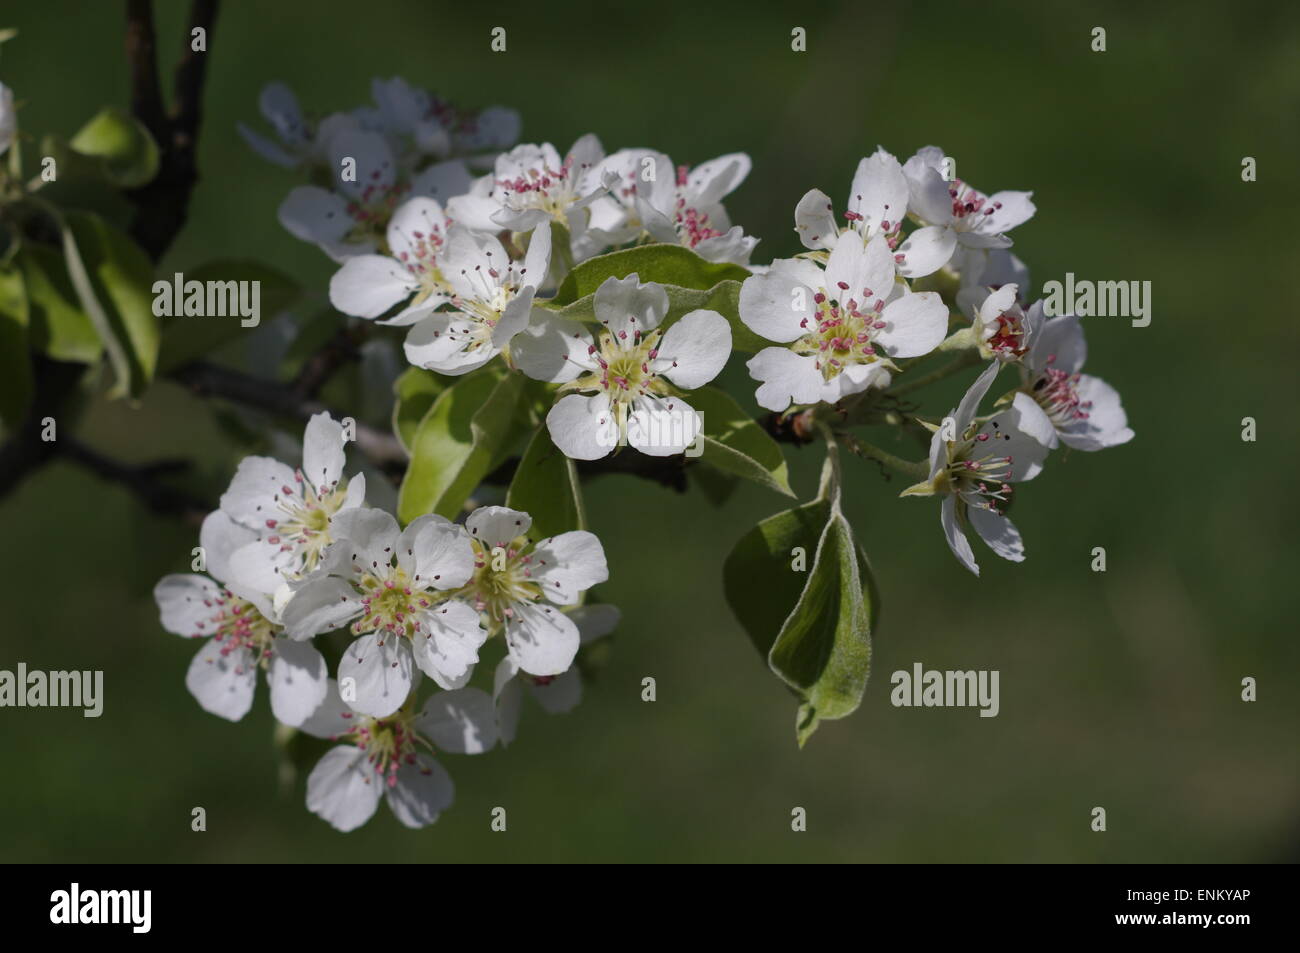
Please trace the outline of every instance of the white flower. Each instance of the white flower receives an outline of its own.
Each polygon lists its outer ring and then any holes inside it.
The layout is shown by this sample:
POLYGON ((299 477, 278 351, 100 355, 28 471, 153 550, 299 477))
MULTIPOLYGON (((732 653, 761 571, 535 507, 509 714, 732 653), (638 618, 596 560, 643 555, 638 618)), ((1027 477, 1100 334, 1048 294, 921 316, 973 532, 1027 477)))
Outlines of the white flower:
POLYGON ((910 195, 909 208, 923 223, 948 228, 963 246, 981 248, 1006 248, 1013 243, 1004 233, 1028 220, 1035 212, 1031 192, 1003 191, 988 196, 959 179, 945 180, 946 156, 940 148, 929 146, 920 150, 904 164, 903 171, 908 181, 910 195))
POLYGON ((1102 379, 1080 373, 1086 357, 1086 344, 1079 318, 1072 314, 1042 320, 1043 304, 1040 300, 1031 307, 1030 314, 1039 316, 1039 322, 1028 351, 1021 363, 1022 387, 1015 393, 1014 406, 1019 410, 1022 428, 1050 449, 1062 442, 1075 450, 1094 451, 1126 443, 1134 437, 1117 391, 1102 379))
MULTIPOLYGON (((408 309, 389 323, 417 321, 408 333, 403 349, 411 364, 450 375, 460 375, 482 366, 507 347, 513 337, 527 325, 535 293, 547 275, 551 253, 551 231, 546 225, 533 230, 523 261, 512 261, 500 242, 491 235, 480 235, 458 225, 451 227, 437 255, 436 273, 424 280, 440 283, 445 292, 408 309), (431 300, 448 304, 449 310, 432 311, 431 300)), ((400 273, 390 269, 390 276, 400 277, 400 273)))
POLYGON ((964 529, 969 524, 991 549, 1002 558, 1017 562, 1024 560, 1024 548, 1019 532, 1005 514, 1015 483, 1031 479, 1039 473, 1048 449, 1023 431, 1021 410, 1017 406, 981 421, 976 419, 976 411, 1002 364, 994 360, 978 378, 931 440, 929 479, 904 490, 901 496, 942 494, 941 523, 949 546, 960 562, 977 575, 979 570, 964 529))
POLYGON ((599 540, 588 531, 571 531, 534 542, 527 535, 532 523, 528 514, 498 505, 475 509, 465 524, 473 543, 475 560, 473 577, 455 596, 472 601, 476 609, 485 614, 492 629, 503 628, 509 658, 516 668, 535 676, 556 676, 570 668, 580 643, 579 631, 573 620, 553 606, 575 605, 587 589, 608 579, 605 555, 599 540))
POLYGON ((908 209, 909 187, 902 168, 894 156, 878 147, 876 153, 860 161, 851 184, 844 230, 837 226, 831 200, 822 190, 811 190, 798 203, 795 213, 795 228, 804 246, 811 250, 832 250, 845 233, 856 234, 864 243, 879 236, 884 237, 894 255, 896 270, 905 277, 919 277, 931 274, 950 260, 957 245, 956 234, 946 227, 932 225, 919 228, 902 240, 901 228, 908 209))
POLYGON ((460 159, 437 163, 409 177, 402 170, 384 133, 350 125, 333 132, 324 144, 331 176, 337 177, 334 191, 311 185, 294 188, 278 209, 279 222, 295 237, 316 244, 338 263, 350 257, 375 252, 385 236, 385 230, 396 207, 405 200, 416 197, 434 198, 445 207, 447 200, 468 190, 472 181, 464 164, 460 159), (355 176, 342 176, 355 162, 355 176))
POLYGON ((608 188, 597 168, 604 155, 603 147, 595 135, 589 134, 580 138, 562 160, 551 143, 520 145, 496 158, 494 172, 475 182, 469 192, 447 203, 448 213, 456 222, 477 230, 490 233, 502 230, 529 231, 551 221, 566 226, 572 236, 580 236, 586 227, 586 207, 608 188))
MULTIPOLYGON (((582 677, 575 664, 557 676, 535 676, 522 673, 514 658, 508 655, 498 664, 494 677, 494 693, 500 739, 504 747, 515 739, 526 684, 529 692, 545 711, 552 715, 571 711, 582 699, 582 677)), ((566 613, 579 630, 580 644, 585 645, 609 634, 618 624, 621 615, 615 606, 602 604, 574 608, 566 613)))
POLYGON ((320 705, 326 692, 326 665, 323 657, 311 644, 286 638, 270 594, 239 578, 237 552, 256 540, 253 532, 233 522, 219 510, 206 517, 199 537, 210 576, 177 573, 163 577, 153 590, 165 630, 191 638, 211 637, 194 658, 186 675, 186 687, 206 711, 236 722, 251 709, 259 667, 266 672, 274 717, 287 725, 298 725, 320 705))
POLYGON ((398 148, 398 153, 406 163, 417 164, 426 158, 466 157, 472 161, 493 160, 500 150, 514 144, 519 136, 520 118, 516 111, 494 106, 479 110, 463 110, 424 89, 412 86, 399 76, 385 80, 373 79, 371 87, 375 108, 357 111, 367 126, 385 132, 398 148))
POLYGON ((344 833, 364 825, 374 814, 383 795, 397 820, 411 829, 431 825, 454 801, 454 785, 449 775, 433 756, 437 751, 465 754, 481 754, 496 745, 497 733, 491 697, 473 687, 433 694, 417 715, 411 703, 387 717, 375 718, 350 709, 339 696, 338 686, 331 680, 327 700, 302 726, 303 731, 317 737, 346 742, 327 751, 307 778, 307 808, 344 833))
POLYGON ((706 260, 746 265, 758 239, 745 236, 740 226, 733 226, 721 201, 745 180, 753 164, 744 152, 725 155, 691 169, 686 166, 675 167, 667 155, 647 149, 624 149, 608 157, 600 166, 601 178, 611 185, 609 193, 593 202, 590 212, 590 230, 578 260, 603 250, 602 246, 624 244, 646 234, 655 241, 689 247, 706 260))
POLYGON ((958 303, 972 315, 975 343, 982 359, 996 359, 1004 363, 1019 362, 1030 349, 1035 334, 1043 319, 1041 302, 1027 314, 1018 302, 1019 287, 1015 284, 1004 284, 995 290, 983 287, 962 288, 957 297, 958 303))
POLYGON ((346 481, 343 476, 345 436, 342 425, 323 412, 312 416, 304 432, 303 465, 298 471, 272 458, 253 455, 242 460, 227 491, 221 496, 220 507, 234 522, 253 532, 253 537, 231 558, 239 565, 241 575, 262 591, 275 593, 282 583, 293 581, 315 569, 332 539, 332 523, 339 513, 361 506, 365 492, 365 475, 359 474, 346 481))
POLYGON ((998 248, 973 248, 959 244, 947 268, 959 275, 961 289, 977 286, 997 288, 1005 284, 1016 284, 1022 297, 1030 288, 1030 277, 1028 267, 1011 250, 998 248))
POLYGON ((325 147, 331 136, 343 130, 356 127, 355 118, 342 114, 334 114, 317 123, 305 116, 293 91, 285 83, 273 82, 264 87, 259 97, 259 110, 275 133, 275 140, 267 138, 241 122, 237 123, 237 129, 249 146, 263 158, 284 168, 303 168, 325 164, 329 158, 325 147))
POLYGON ((711 310, 694 310, 662 332, 658 329, 670 306, 665 288, 655 283, 640 284, 636 273, 621 279, 611 277, 600 285, 593 298, 594 315, 604 327, 597 342, 581 324, 544 314, 511 344, 515 365, 533 379, 562 383, 562 396, 547 415, 546 421, 553 443, 571 459, 597 460, 625 443, 649 455, 668 456, 681 452, 694 442, 700 425, 695 411, 677 395, 676 387, 689 392, 709 382, 721 371, 731 352, 731 329, 725 318, 711 310))
POLYGON ((757 403, 770 410, 781 411, 793 404, 832 403, 872 386, 887 386, 893 364, 885 358, 922 356, 943 341, 949 314, 939 294, 932 292, 913 293, 895 279, 894 260, 885 236, 878 234, 865 244, 857 240, 837 242, 824 267, 806 259, 778 260, 766 274, 751 277, 742 284, 739 302, 741 320, 758 335, 786 346, 765 348, 747 362, 752 377, 762 383, 756 394, 757 403))
POLYGON ((0 82, 0 154, 5 153, 11 145, 17 134, 17 119, 12 90, 4 84, 0 82))
POLYGON ((469 581, 475 570, 474 551, 464 529, 436 515, 420 516, 402 531, 390 514, 378 509, 358 509, 335 517, 337 540, 317 573, 302 582, 283 609, 283 620, 289 637, 301 638, 336 629, 353 620, 351 631, 357 637, 346 651, 337 671, 341 683, 355 689, 354 707, 370 715, 384 718, 401 708, 412 688, 415 667, 446 689, 460 688, 468 682, 486 636, 473 607, 452 598, 452 591, 469 581))

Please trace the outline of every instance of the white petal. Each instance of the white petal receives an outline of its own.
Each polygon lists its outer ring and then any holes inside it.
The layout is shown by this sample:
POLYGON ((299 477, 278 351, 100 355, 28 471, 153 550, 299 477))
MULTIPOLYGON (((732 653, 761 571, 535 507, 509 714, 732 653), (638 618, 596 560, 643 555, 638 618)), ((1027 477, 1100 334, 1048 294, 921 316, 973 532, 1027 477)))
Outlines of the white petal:
POLYGON ((468 582, 474 571, 474 554, 470 539, 464 529, 440 517, 431 514, 419 517, 404 530, 397 544, 399 563, 418 579, 440 589, 456 588, 468 582))
POLYGON ((879 148, 872 156, 860 160, 851 185, 848 209, 862 216, 869 228, 890 230, 906 216, 909 193, 908 183, 896 158, 879 148))
POLYGON ((300 186, 293 189, 278 208, 278 219, 284 228, 299 239, 317 244, 330 244, 339 242, 353 226, 353 221, 347 210, 347 201, 337 194, 314 186, 300 186))
POLYGON ((410 181, 411 193, 415 197, 432 199, 444 206, 455 197, 465 195, 472 187, 472 177, 462 160, 451 160, 432 165, 415 175, 410 181))
POLYGON ((981 374, 966 392, 953 414, 957 436, 961 435, 974 419, 980 402, 987 392, 1002 365, 997 361, 993 361, 981 374))
POLYGON ((617 607, 609 604, 594 604, 575 608, 568 612, 569 617, 578 627, 582 644, 592 642, 611 634, 621 620, 621 614, 617 607))
POLYGON ((582 696, 582 677, 575 667, 553 678, 548 681, 532 681, 531 690, 534 697, 548 714, 560 714, 570 711, 580 703, 582 696))
POLYGON ((550 600, 558 604, 568 605, 577 602, 582 592, 608 579, 608 567, 603 547, 595 535, 586 531, 571 531, 540 541, 533 553, 533 576, 550 600))
POLYGON ((1019 424, 1025 433, 1049 449, 1053 449, 1059 445, 1059 438, 1054 424, 1038 403, 1027 393, 1020 391, 1015 394, 1013 405, 1019 413, 1019 424))
POLYGON ((187 687, 204 710, 231 721, 238 721, 250 710, 253 701, 257 668, 256 661, 249 650, 240 647, 223 655, 224 642, 211 638, 196 654, 189 667, 185 681, 187 687))
POLYGON ((688 175, 685 189, 688 205, 695 207, 712 204, 720 200, 740 185, 747 176, 752 166, 751 158, 745 153, 732 153, 702 163, 694 168, 688 175))
POLYGON ((309 639, 316 635, 339 628, 360 614, 363 608, 352 585, 345 580, 335 577, 312 578, 296 591, 282 610, 281 617, 287 637, 300 641, 309 639))
POLYGON ((899 273, 910 278, 923 277, 933 273, 950 261, 957 246, 956 234, 949 229, 939 226, 925 226, 912 232, 896 251, 904 259, 896 265, 899 273))
POLYGON ((812 250, 829 249, 834 246, 838 233, 834 216, 833 205, 829 197, 822 190, 814 189, 806 193, 796 206, 795 213, 795 229, 804 247, 812 250))
POLYGON ((465 688, 454 691, 438 692, 428 699, 416 724, 417 730, 432 741, 436 749, 461 754, 478 754, 490 750, 497 742, 497 716, 492 697, 478 688, 465 688))
POLYGON ((213 635, 218 626, 213 620, 220 610, 218 601, 222 599, 222 589, 210 579, 204 576, 190 574, 172 574, 163 577, 156 585, 153 591, 155 601, 159 608, 163 628, 174 634, 192 638, 213 635))
POLYGON ((574 379, 591 366, 589 354, 593 344, 590 334, 577 322, 555 317, 543 308, 533 308, 531 324, 510 340, 510 355, 515 366, 532 379, 555 383, 563 383, 574 379))
POLYGON ((769 347, 760 351, 746 363, 752 378, 762 383, 756 392, 756 399, 759 405, 767 409, 780 412, 786 410, 792 402, 796 404, 810 404, 819 401, 823 381, 822 374, 817 370, 815 357, 799 355, 784 347, 769 347))
POLYGON ((517 605, 513 616, 507 621, 505 635, 508 651, 521 670, 536 675, 557 675, 570 668, 580 644, 580 637, 576 625, 558 609, 546 604, 517 605))
POLYGON ((668 295, 661 285, 651 283, 641 284, 635 273, 621 279, 609 277, 598 287, 593 300, 593 307, 597 319, 611 331, 617 339, 630 344, 636 332, 646 333, 659 325, 668 311, 668 295))
POLYGON ((391 715, 401 707, 409 695, 413 679, 413 660, 410 646, 404 638, 383 632, 365 635, 352 642, 339 663, 338 676, 341 689, 346 689, 348 678, 352 679, 356 697, 351 703, 357 711, 379 718, 391 715))
POLYGON ((1088 375, 1081 375, 1075 386, 1076 392, 1082 402, 1081 407, 1088 416, 1062 429, 1061 438, 1066 444, 1076 449, 1091 451, 1120 445, 1132 439, 1135 433, 1128 427, 1126 414, 1117 391, 1102 379, 1088 375))
POLYGON ((429 631, 417 633, 411 646, 417 666, 441 687, 447 689, 460 688, 468 681, 479 658, 478 651, 486 639, 488 633, 481 627, 479 614, 471 607, 461 602, 453 600, 441 604, 422 614, 422 619, 429 631))
POLYGON ((885 238, 878 235, 864 245, 860 240, 850 240, 851 235, 845 234, 832 251, 826 267, 826 289, 831 298, 844 302, 850 300, 856 301, 863 311, 868 302, 878 299, 888 299, 894 288, 895 269, 891 251, 885 238))
POLYGON ((807 269, 779 268, 774 265, 769 274, 747 278, 742 284, 739 299, 739 314, 743 323, 761 337, 780 343, 792 342, 807 333, 816 309, 814 298, 817 289, 824 281, 823 273, 813 265, 811 274, 807 269))
POLYGON ((389 565, 401 535, 396 520, 386 511, 375 508, 357 508, 337 513, 331 522, 331 532, 335 540, 346 544, 339 547, 341 557, 371 570, 389 565))
POLYGON ((606 456, 618 445, 619 433, 618 424, 607 397, 602 394, 592 397, 569 393, 561 398, 547 414, 546 421, 549 433, 555 446, 571 459, 594 460, 606 456))
POLYGON ((532 521, 528 513, 501 506, 488 506, 476 509, 466 519, 465 527, 471 537, 479 541, 488 550, 498 547, 507 547, 516 538, 527 535, 532 521))
POLYGON ((966 511, 972 526, 988 546, 1000 557, 1015 562, 1022 562, 1025 557, 1023 541, 1016 527, 1006 516, 994 513, 983 507, 969 506, 966 511))
POLYGON ((320 496, 333 491, 340 481, 345 460, 344 448, 346 441, 342 425, 331 417, 328 412, 320 412, 310 418, 304 433, 303 474, 320 496))
POLYGON ((658 347, 658 354, 653 369, 667 378, 680 388, 692 390, 702 386, 715 378, 725 365, 731 353, 732 339, 730 325, 722 315, 712 310, 694 310, 686 314, 667 330, 658 347))
POLYGON ((949 546, 952 552, 965 567, 978 576, 979 568, 976 563, 968 540, 958 523, 956 508, 956 498, 950 493, 943 497, 941 508, 941 523, 949 546))
POLYGON ((337 680, 327 677, 327 686, 324 699, 311 715, 298 726, 301 731, 314 737, 330 740, 334 740, 350 733, 357 726, 357 715, 340 697, 337 680))
POLYGON ((949 312, 940 295, 934 292, 907 293, 887 304, 880 317, 887 326, 878 332, 878 340, 888 356, 902 358, 915 357, 929 353, 943 341, 948 327, 949 312))
POLYGON ((231 558, 242 547, 257 541, 258 535, 254 530, 237 523, 225 512, 219 509, 205 517, 200 533, 200 546, 203 550, 206 569, 215 578, 223 581, 229 579, 231 572, 231 558))
POLYGON ((432 824, 442 812, 450 807, 454 800, 454 786, 450 777, 437 761, 417 753, 414 763, 402 763, 396 773, 396 782, 393 786, 384 788, 386 800, 395 817, 406 827, 416 829, 432 824))
POLYGON ((353 257, 344 262, 341 268, 332 276, 329 287, 329 299, 334 308, 346 314, 369 319, 378 318, 395 305, 406 300, 418 287, 409 270, 398 261, 390 257, 372 254, 353 257))
POLYGON ((274 640, 272 657, 267 674, 270 689, 272 710, 276 719, 286 725, 299 726, 318 709, 325 699, 328 686, 325 659, 317 649, 309 643, 302 643, 281 637, 274 640))
POLYGON ((366 752, 354 746, 346 745, 333 748, 322 757, 309 776, 307 784, 307 808, 342 832, 349 832, 365 824, 375 813, 382 791, 382 781, 368 763, 366 752))
POLYGON ((626 431, 628 444, 643 453, 654 456, 671 456, 682 452, 694 444, 701 429, 700 417, 692 407, 679 397, 657 397, 646 395, 636 398, 632 412, 628 418, 626 431))
POLYGON ((278 505, 279 500, 287 496, 300 495, 294 471, 286 465, 268 457, 254 456, 243 458, 229 487, 220 500, 220 508, 237 522, 262 534, 268 530, 266 520, 278 520, 282 514, 278 505))
POLYGON ((1006 232, 1030 219, 1034 214, 1036 209, 1031 199, 1033 192, 1013 191, 1001 191, 989 196, 984 208, 993 208, 993 212, 985 217, 984 230, 998 234, 1006 232))

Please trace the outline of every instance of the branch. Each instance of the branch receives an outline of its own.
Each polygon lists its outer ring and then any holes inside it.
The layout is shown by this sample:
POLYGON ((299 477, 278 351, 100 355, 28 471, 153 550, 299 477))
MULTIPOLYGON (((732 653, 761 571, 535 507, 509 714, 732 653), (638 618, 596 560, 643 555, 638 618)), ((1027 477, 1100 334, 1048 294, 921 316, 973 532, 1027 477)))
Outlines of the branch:
POLYGON ((292 385, 292 392, 301 399, 315 398, 326 382, 345 364, 359 359, 359 346, 366 336, 368 329, 367 324, 353 327, 343 326, 304 363, 292 385))
POLYGON ((191 49, 191 32, 201 26, 210 44, 218 8, 218 0, 196 0, 192 5, 181 59, 174 75, 174 104, 170 113, 165 112, 159 85, 151 0, 127 0, 127 54, 131 64, 132 110, 153 135, 161 152, 159 173, 149 184, 126 193, 138 209, 130 233, 155 262, 160 259, 185 223, 191 192, 198 180, 196 149, 202 114, 202 99, 208 54, 191 49))
POLYGON ((57 441, 58 452, 64 457, 86 469, 107 482, 119 483, 128 489, 154 513, 169 516, 181 516, 189 525, 200 526, 203 520, 215 507, 209 502, 170 486, 158 479, 161 475, 186 471, 192 466, 188 460, 169 460, 140 465, 130 465, 108 458, 73 438, 65 437, 57 441))
MULTIPOLYGON (((300 397, 295 386, 258 378, 236 370, 204 362, 192 362, 172 372, 171 377, 198 396, 220 398, 280 416, 305 421, 315 414, 327 410, 338 419, 344 416, 313 399, 300 397)), ((408 460, 405 450, 394 435, 357 421, 355 429, 355 441, 358 447, 377 467, 390 476, 399 475, 405 470, 408 460)))

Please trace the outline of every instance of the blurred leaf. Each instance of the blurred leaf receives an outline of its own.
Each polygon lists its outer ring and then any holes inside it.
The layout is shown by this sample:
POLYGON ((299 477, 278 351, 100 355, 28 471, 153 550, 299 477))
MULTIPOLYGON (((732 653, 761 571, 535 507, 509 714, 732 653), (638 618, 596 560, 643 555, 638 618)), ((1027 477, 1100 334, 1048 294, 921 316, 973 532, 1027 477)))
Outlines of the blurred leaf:
POLYGON ((392 415, 392 425, 394 433, 409 456, 418 425, 438 397, 448 386, 448 379, 425 369, 411 366, 397 378, 393 385, 393 391, 396 398, 392 415))
MULTIPOLYGON (((235 337, 239 331, 251 332, 253 328, 244 328, 238 315, 221 316, 207 315, 202 317, 174 315, 163 321, 163 337, 158 359, 158 373, 166 373, 187 363, 208 355, 235 337)), ((255 260, 223 259, 208 262, 194 269, 183 273, 182 282, 205 282, 259 281, 259 315, 262 322, 271 319, 291 306, 301 294, 301 289, 291 276, 255 260)))
POLYGON ((137 188, 150 182, 157 173, 159 165, 159 150, 150 133, 141 122, 128 113, 115 107, 107 107, 95 116, 73 136, 69 143, 72 149, 83 155, 98 158, 103 173, 112 183, 123 188, 137 188))
POLYGON ((159 320, 152 310, 152 267, 146 254, 126 235, 91 213, 70 212, 65 216, 64 251, 69 276, 85 311, 95 326, 105 347, 117 378, 113 396, 139 396, 152 378, 156 365, 160 340, 159 320))
POLYGON ((90 364, 98 361, 103 352, 103 346, 93 325, 81 307, 67 273, 62 254, 49 246, 24 243, 15 259, 23 271, 29 307, 31 344, 35 350, 57 360, 90 364))
POLYGON ((534 538, 545 538, 574 530, 587 529, 580 485, 574 463, 553 445, 546 425, 538 428, 518 466, 508 491, 506 506, 531 514, 534 538))
POLYGON ((10 430, 16 429, 24 418, 31 399, 32 373, 28 340, 29 312, 22 269, 16 263, 0 267, 0 421, 10 430))
POLYGON ((398 515, 403 525, 430 511, 454 519, 473 490, 504 457, 504 453, 528 419, 521 406, 525 388, 523 374, 505 373, 494 366, 466 375, 440 394, 417 428, 412 445, 412 458, 399 492, 398 515))
POLYGON ((131 217, 134 207, 121 188, 106 177, 101 159, 76 152, 65 138, 47 133, 40 141, 38 167, 35 171, 34 184, 39 184, 39 198, 61 209, 76 209, 93 212, 120 227, 124 227, 131 217), (54 173, 54 179, 45 179, 46 171, 54 173))
POLYGON ((790 486, 787 464, 780 446, 735 400, 719 388, 705 387, 692 392, 688 399, 692 407, 704 415, 704 443, 701 461, 722 471, 736 475, 791 497, 796 496, 790 486))
POLYGON ((561 285, 550 305, 555 306, 567 305, 595 292, 608 277, 623 278, 632 273, 638 274, 640 283, 654 282, 686 289, 707 290, 726 280, 742 281, 750 275, 749 271, 741 266, 709 262, 684 246, 667 244, 650 244, 613 252, 588 259, 575 267, 561 285))
POLYGON ((707 500, 714 506, 721 506, 728 501, 740 484, 739 478, 712 467, 698 467, 691 470, 691 480, 701 491, 707 500))
POLYGON ((769 655, 769 666, 804 699, 797 716, 796 735, 801 748, 822 720, 843 718, 858 708, 869 676, 874 603, 870 582, 864 589, 862 576, 863 562, 848 523, 838 511, 833 511, 820 539, 808 583, 778 635, 769 655))

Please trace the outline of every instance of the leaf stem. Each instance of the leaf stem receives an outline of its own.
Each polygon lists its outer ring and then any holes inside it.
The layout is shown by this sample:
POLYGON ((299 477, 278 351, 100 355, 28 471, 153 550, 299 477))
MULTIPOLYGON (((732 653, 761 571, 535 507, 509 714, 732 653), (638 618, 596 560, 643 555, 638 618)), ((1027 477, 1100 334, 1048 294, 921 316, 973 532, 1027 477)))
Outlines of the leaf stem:
POLYGON ((929 472, 928 462, 920 461, 908 461, 887 452, 851 434, 841 433, 838 440, 856 455, 872 459, 897 471, 920 480, 927 479, 929 472))

